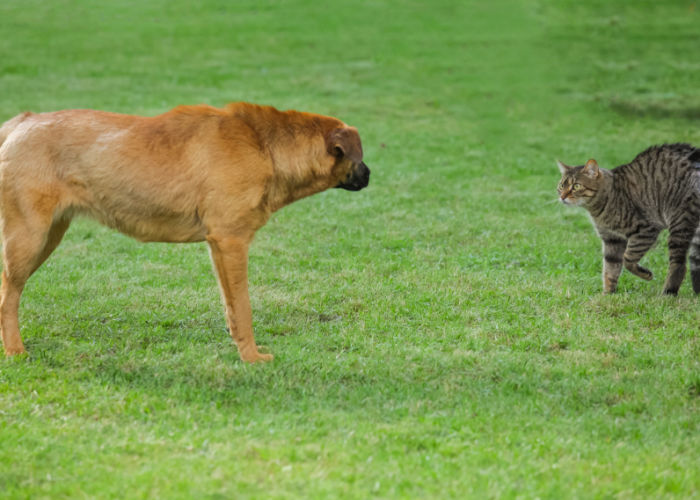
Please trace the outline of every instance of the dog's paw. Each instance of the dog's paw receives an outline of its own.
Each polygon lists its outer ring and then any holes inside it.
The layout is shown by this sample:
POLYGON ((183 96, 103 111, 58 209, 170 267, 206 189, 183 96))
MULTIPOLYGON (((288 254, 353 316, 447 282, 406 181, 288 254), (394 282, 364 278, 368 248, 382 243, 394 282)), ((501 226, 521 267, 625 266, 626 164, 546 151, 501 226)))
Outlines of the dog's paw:
POLYGON ((271 354, 261 353, 255 348, 240 352, 241 360, 248 363, 265 362, 273 361, 274 356, 271 354))
POLYGON ((266 353, 256 353, 256 358, 249 362, 267 362, 271 361, 275 358, 272 354, 266 353))
POLYGON ((15 356, 26 353, 26 351, 23 346, 18 348, 6 348, 5 351, 6 356, 15 356))

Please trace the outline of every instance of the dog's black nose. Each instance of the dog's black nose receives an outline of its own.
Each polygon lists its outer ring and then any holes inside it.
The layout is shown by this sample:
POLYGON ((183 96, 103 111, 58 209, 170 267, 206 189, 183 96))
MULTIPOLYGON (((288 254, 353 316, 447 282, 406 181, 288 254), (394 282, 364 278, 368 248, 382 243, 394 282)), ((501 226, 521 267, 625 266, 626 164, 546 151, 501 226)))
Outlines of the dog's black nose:
POLYGON ((356 165, 348 178, 337 186, 335 187, 353 191, 357 191, 365 188, 369 184, 370 170, 364 162, 356 165))
POLYGON ((359 180, 362 185, 362 188, 366 187, 369 183, 370 174, 370 170, 364 162, 361 162, 358 168, 358 174, 359 180))

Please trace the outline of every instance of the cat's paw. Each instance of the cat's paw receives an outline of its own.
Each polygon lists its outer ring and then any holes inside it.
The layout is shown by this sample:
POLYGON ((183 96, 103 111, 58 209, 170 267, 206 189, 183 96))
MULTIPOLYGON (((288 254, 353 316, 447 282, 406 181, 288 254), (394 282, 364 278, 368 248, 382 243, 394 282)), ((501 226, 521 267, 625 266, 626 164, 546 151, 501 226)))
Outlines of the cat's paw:
POLYGON ((617 278, 614 278, 604 273, 603 278, 603 294, 607 295, 615 293, 617 288, 617 278))
POLYGON ((653 272, 643 267, 639 266, 637 266, 637 271, 636 275, 643 279, 647 281, 651 281, 653 278, 653 272))
POLYGON ((625 267, 629 272, 642 279, 649 281, 653 279, 653 272, 637 264, 631 264, 626 262, 625 267))

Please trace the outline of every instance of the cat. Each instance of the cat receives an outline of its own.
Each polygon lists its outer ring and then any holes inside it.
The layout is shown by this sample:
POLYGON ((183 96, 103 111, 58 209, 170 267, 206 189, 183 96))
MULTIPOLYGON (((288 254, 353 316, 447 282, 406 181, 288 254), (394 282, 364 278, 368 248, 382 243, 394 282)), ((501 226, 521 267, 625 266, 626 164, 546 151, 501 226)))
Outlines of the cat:
POLYGON ((562 178, 558 186, 560 200, 565 204, 583 207, 588 211, 595 228, 603 243, 603 293, 614 293, 623 267, 642 279, 651 280, 653 276, 651 271, 639 265, 639 261, 653 245, 662 229, 669 228, 669 268, 663 291, 664 294, 676 295, 685 276, 688 252, 693 291, 697 294, 700 290, 700 150, 688 144, 680 143, 649 147, 630 162, 610 170, 602 169, 593 158, 581 166, 569 166, 557 161, 562 178))

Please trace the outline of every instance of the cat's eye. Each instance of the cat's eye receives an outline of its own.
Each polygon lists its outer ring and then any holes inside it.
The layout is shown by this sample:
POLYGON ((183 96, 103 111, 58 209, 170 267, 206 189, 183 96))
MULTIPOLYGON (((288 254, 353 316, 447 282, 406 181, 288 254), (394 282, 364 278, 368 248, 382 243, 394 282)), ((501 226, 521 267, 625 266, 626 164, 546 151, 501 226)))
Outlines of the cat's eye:
POLYGON ((583 189, 583 186, 581 184, 577 183, 576 182, 573 186, 573 190, 576 191, 583 189))

